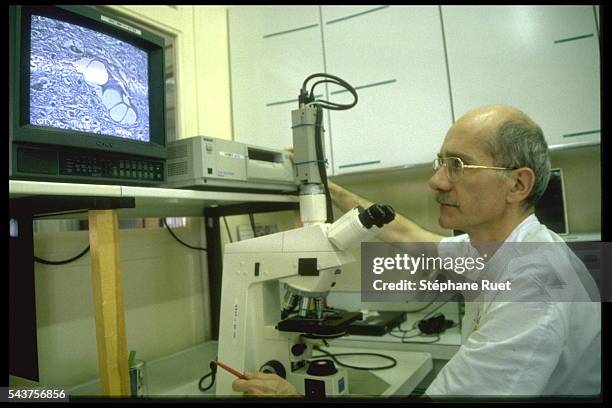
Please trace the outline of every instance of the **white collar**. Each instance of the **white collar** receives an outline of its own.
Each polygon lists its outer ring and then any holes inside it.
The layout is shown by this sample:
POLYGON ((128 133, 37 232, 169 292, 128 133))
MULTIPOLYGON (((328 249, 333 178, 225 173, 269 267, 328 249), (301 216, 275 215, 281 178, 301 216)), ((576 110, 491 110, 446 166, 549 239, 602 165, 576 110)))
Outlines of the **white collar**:
MULTIPOLYGON (((541 225, 538 219, 533 213, 528 216, 515 227, 505 240, 504 242, 518 242, 522 241, 529 230, 535 225, 541 225)), ((468 234, 463 235, 466 239, 462 242, 472 242, 468 234)))
POLYGON ((504 242, 521 242, 532 226, 536 225, 540 225, 538 218, 532 213, 527 217, 520 223, 515 228, 509 235, 504 242))

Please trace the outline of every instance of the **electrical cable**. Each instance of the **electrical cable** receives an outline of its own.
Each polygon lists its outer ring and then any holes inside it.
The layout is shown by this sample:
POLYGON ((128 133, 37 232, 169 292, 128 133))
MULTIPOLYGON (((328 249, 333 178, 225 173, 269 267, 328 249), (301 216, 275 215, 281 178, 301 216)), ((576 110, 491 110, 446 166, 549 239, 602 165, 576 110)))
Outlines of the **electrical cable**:
MULTIPOLYGON (((90 249, 89 244, 82 252, 75 256, 71 258, 64 260, 58 261, 54 261, 48 260, 35 256, 33 258, 35 262, 46 265, 62 265, 70 263, 75 261, 83 257, 90 249)), ((179 239, 173 232, 167 224, 164 217, 162 220, 164 225, 168 230, 173 237, 182 244, 192 249, 202 250, 206 251, 208 249, 189 245, 179 239)), ((228 236, 229 234, 229 228, 228 230, 228 236)), ((230 242, 231 240, 231 234, 230 236, 230 242)))
POLYGON ((253 236, 254 238, 257 237, 256 228, 255 224, 254 217, 253 213, 249 213, 249 218, 251 226, 253 232, 253 236))
POLYGON ((35 262, 36 262, 47 265, 63 265, 74 261, 80 258, 86 254, 90 249, 90 248, 89 244, 85 250, 84 250, 79 254, 73 257, 66 260, 58 261, 51 261, 40 258, 36 256, 33 257, 35 262))
POLYGON ((400 338, 402 344, 429 344, 439 342, 440 338, 439 334, 435 334, 436 338, 435 340, 431 341, 404 341, 407 339, 418 337, 426 338, 427 337, 431 337, 420 332, 414 335, 406 336, 406 335, 410 330, 407 331, 406 330, 402 336, 400 336, 396 335, 391 332, 389 334, 391 337, 400 338))
POLYGON ((324 159, 321 130, 323 115, 321 106, 317 105, 315 135, 315 149, 318 160, 317 165, 325 193, 326 201, 326 207, 327 223, 334 223, 331 194, 329 190, 326 170, 326 166, 323 162, 324 159))
MULTIPOLYGON (((316 346, 313 349, 323 353, 326 356, 331 357, 334 362, 338 365, 343 367, 355 369, 360 370, 369 370, 367 371, 382 370, 392 368, 397 365, 397 361, 393 357, 381 354, 375 353, 343 353, 333 354, 326 351, 316 346), (391 361, 390 365, 375 367, 362 367, 354 366, 342 363, 337 360, 337 356, 370 356, 381 357, 391 361)), ((314 356, 311 361, 321 360, 323 356, 314 356)))
POLYGON ((307 101, 309 102, 314 101, 314 88, 317 83, 334 83, 342 87, 343 87, 353 95, 354 99, 353 103, 349 104, 340 104, 320 99, 316 101, 320 106, 333 110, 345 110, 354 107, 358 101, 358 97, 355 89, 345 81, 338 77, 327 73, 318 73, 308 76, 304 81, 302 87, 302 94, 307 97, 307 101), (321 77, 326 79, 319 81, 312 86, 310 94, 307 93, 307 84, 311 79, 321 77))
POLYGON ((224 218, 223 216, 223 220, 226 228, 226 232, 227 232, 230 243, 233 243, 233 241, 228 224, 228 223, 225 216, 224 218))
POLYGON ((216 378, 217 366, 212 362, 210 362, 209 365, 211 371, 200 379, 198 383, 198 387, 200 391, 205 392, 212 388, 215 383, 216 378), (211 382, 210 382, 209 386, 205 388, 202 386, 202 382, 207 378, 212 376, 211 382))
POLYGON ((166 222, 165 218, 161 218, 164 225, 172 236, 180 243, 185 246, 191 249, 206 251, 207 251, 207 248, 199 247, 190 245, 186 243, 179 239, 171 229, 166 222))
POLYGON ((432 314, 443 306, 450 301, 445 301, 425 315, 422 320, 424 320, 428 317, 432 315, 432 314))
MULTIPOLYGON (((314 93, 314 89, 316 85, 324 83, 331 83, 336 85, 343 86, 343 85, 338 82, 334 80, 333 80, 326 79, 315 82, 311 87, 310 95, 314 98, 315 98, 314 93)), ((328 104, 342 107, 343 106, 347 106, 345 105, 339 104, 335 102, 323 101, 328 104)), ((316 101, 321 101, 320 99, 316 101)))
POLYGON ((300 106, 309 105, 316 105, 315 134, 315 147, 317 159, 317 165, 322 184, 323 184, 326 201, 327 223, 333 223, 333 212, 331 196, 327 180, 326 166, 326 162, 323 151, 322 134, 321 130, 322 128, 323 117, 322 108, 333 110, 344 110, 349 109, 356 105, 358 101, 358 97, 354 88, 345 81, 338 77, 330 74, 322 73, 317 73, 309 76, 304 80, 298 99, 300 106), (353 95, 354 101, 350 104, 341 104, 320 99, 315 99, 314 91, 316 86, 325 83, 331 83, 343 87, 353 95), (306 86, 310 80, 319 77, 324 79, 316 81, 311 87, 309 93, 306 86))
MULTIPOLYGON (((389 332, 389 335, 396 338, 401 338, 403 344, 411 343, 412 344, 427 344, 434 343, 440 340, 439 332, 435 334, 436 338, 435 340, 429 342, 421 341, 404 341, 407 339, 417 337, 431 337, 425 334, 417 327, 419 323, 425 320, 449 301, 447 301, 442 303, 432 310, 426 314, 423 318, 418 320, 413 323, 412 328, 407 330, 401 329, 401 323, 398 327, 398 330, 396 330, 389 332), (419 330, 417 334, 406 336, 410 331, 419 330), (402 336, 395 335, 398 333, 402 333, 402 336)), ((455 327, 459 324, 453 321, 453 325, 449 328, 455 327)), ((430 304, 434 302, 432 301, 430 304)))

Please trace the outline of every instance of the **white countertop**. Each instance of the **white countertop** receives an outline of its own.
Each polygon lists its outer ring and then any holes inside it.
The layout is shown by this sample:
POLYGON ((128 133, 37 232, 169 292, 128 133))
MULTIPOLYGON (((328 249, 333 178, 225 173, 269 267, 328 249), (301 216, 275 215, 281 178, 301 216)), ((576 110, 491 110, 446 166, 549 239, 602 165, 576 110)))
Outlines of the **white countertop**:
MULTIPOLYGON (((157 360, 146 363, 146 370, 148 394, 150 398, 160 399, 177 397, 182 398, 215 398, 214 387, 205 393, 201 392, 198 387, 199 379, 209 372, 208 362, 216 357, 217 349, 217 341, 209 341, 157 360)), ((401 395, 409 395, 414 389, 432 369, 432 359, 430 353, 410 352, 384 349, 378 350, 368 350, 352 347, 337 347, 334 340, 331 347, 325 350, 331 353, 368 352, 375 352, 393 357, 397 360, 397 366, 384 370, 368 371, 349 369, 349 390, 352 395, 370 395, 367 390, 360 392, 366 388, 382 390, 382 396, 401 395)), ((378 357, 360 356, 341 356, 337 358, 343 363, 358 366, 372 366, 385 365, 389 362, 378 357)), ((100 395, 100 388, 98 379, 66 389, 71 396, 91 396, 100 395)), ((208 386, 210 379, 206 379, 202 386, 208 386)))
MULTIPOLYGON (((399 329, 393 328, 393 335, 388 333, 382 336, 348 335, 334 341, 334 345, 349 347, 358 347, 368 349, 379 349, 424 352, 430 353, 434 359, 440 359, 449 360, 457 351, 461 344, 461 334, 459 325, 456 325, 439 335, 440 339, 434 343, 428 343, 435 339, 435 336, 418 336, 405 339, 405 343, 402 342, 401 333, 394 333, 399 329)), ((415 321, 417 321, 425 317, 425 313, 408 313, 405 321, 400 326, 402 330, 410 329, 415 321)), ((418 331, 406 333, 406 337, 418 333, 418 331)), ((456 318, 451 318, 456 321, 456 318)))

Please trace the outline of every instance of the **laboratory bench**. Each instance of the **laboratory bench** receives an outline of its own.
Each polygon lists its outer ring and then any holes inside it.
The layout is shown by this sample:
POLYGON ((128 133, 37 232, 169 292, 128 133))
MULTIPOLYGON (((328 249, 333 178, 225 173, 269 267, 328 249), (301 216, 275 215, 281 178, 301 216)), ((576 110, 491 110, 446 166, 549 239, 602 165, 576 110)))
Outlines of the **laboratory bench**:
MULTIPOLYGON (((123 301, 122 276, 120 271, 118 218, 171 217, 205 216, 207 220, 206 231, 219 234, 217 209, 229 208, 236 213, 244 212, 244 205, 258 208, 260 212, 288 210, 298 210, 298 199, 296 195, 208 191, 130 186, 9 180, 10 258, 9 301, 10 309, 19 313, 9 317, 9 355, 16 360, 23 360, 27 362, 15 370, 9 358, 10 373, 23 378, 38 377, 36 333, 36 310, 34 298, 33 220, 38 217, 53 218, 66 218, 83 217, 82 213, 86 211, 89 222, 89 235, 99 371, 102 391, 101 396, 129 395, 129 389, 123 301), (207 209, 211 215, 207 217, 207 209)), ((209 242, 208 261, 210 266, 212 255, 215 268, 220 266, 221 246, 219 242, 209 242)), ((220 288, 220 278, 214 276, 210 286, 220 288)))
MULTIPOLYGON (((215 359, 217 354, 217 341, 208 341, 174 354, 152 361, 146 362, 146 391, 143 398, 161 399, 168 398, 201 398, 205 399, 216 398, 214 386, 205 392, 200 391, 198 384, 200 379, 210 371, 209 364, 210 360, 215 359)), ((337 346, 334 339, 325 350, 331 353, 351 353, 376 352, 392 357, 397 361, 397 365, 391 368, 373 371, 348 369, 348 381, 349 397, 358 397, 362 396, 377 397, 408 396, 432 369, 432 355, 425 352, 412 352, 392 350, 383 347, 379 350, 367 350, 362 348, 337 346)), ((101 395, 100 381, 96 379, 73 387, 66 390, 70 396, 83 398, 101 395)), ((341 356, 337 358, 343 363, 356 366, 373 366, 386 364, 389 362, 378 357, 341 356)), ((210 377, 203 381, 202 387, 207 387, 210 383, 210 377)))

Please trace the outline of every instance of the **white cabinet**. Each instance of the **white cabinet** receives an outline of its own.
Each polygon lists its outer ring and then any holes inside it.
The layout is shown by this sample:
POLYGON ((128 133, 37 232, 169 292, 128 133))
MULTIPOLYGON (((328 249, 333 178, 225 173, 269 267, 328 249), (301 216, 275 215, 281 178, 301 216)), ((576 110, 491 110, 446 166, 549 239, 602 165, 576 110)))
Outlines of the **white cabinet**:
MULTIPOLYGON (((474 107, 490 104, 509 104, 523 110, 542 126, 549 145, 600 141, 600 85, 599 46, 595 7, 591 6, 290 6, 257 7, 228 7, 233 132, 235 140, 275 148, 291 145, 291 111, 297 107, 297 95, 304 79, 313 73, 326 72, 343 78, 357 89, 360 102, 349 111, 326 111, 326 150, 330 165, 328 173, 334 175, 427 163, 435 156, 452 121, 474 107)), ((337 102, 350 103, 352 95, 335 86, 317 86, 317 93, 337 102)))
POLYGON ((176 138, 182 138, 198 134, 198 112, 196 87, 192 86, 196 81, 196 71, 193 62, 195 58, 194 50, 193 19, 193 7, 181 6, 108 6, 113 10, 134 21, 153 27, 155 31, 167 37, 173 37, 173 49, 175 60, 174 66, 175 70, 174 74, 176 85, 176 138))
POLYGON ((455 118, 477 106, 491 104, 507 104, 517 107, 532 117, 541 127, 550 146, 576 142, 592 142, 600 140, 600 73, 598 32, 595 22, 593 6, 443 6, 442 10, 455 118))
MULTIPOLYGON (((331 133, 334 175, 428 162, 434 158, 452 121, 449 93, 439 10, 437 6, 322 6, 322 14, 327 71, 344 79, 356 88, 359 98, 358 104, 349 111, 331 111, 331 133)), ((350 94, 330 87, 331 101, 348 103, 353 99, 350 94)))
MULTIPOLYGON (((434 156, 446 131, 452 122, 438 7, 340 6, 307 7, 229 7, 230 59, 234 139, 244 142, 277 148, 292 145, 290 111, 296 108, 298 91, 307 75, 319 72, 325 72, 338 76, 357 88, 359 103, 349 111, 326 111, 326 151, 329 162, 328 174, 339 174, 427 162, 434 156)), ((314 92, 339 103, 350 103, 352 96, 338 87, 319 85, 314 92)))
POLYGON ((246 143, 273 148, 283 148, 292 145, 291 111, 298 108, 297 100, 302 83, 307 76, 324 71, 319 10, 318 6, 286 6, 260 7, 238 6, 228 8, 232 109, 234 140, 246 143))
POLYGON ((108 6, 113 10, 122 14, 131 20, 145 24, 166 37, 172 37, 171 44, 166 43, 166 52, 173 56, 175 61, 171 65, 176 70, 171 74, 176 85, 176 130, 178 139, 199 135, 207 135, 231 140, 231 120, 229 86, 229 72, 227 50, 226 16, 224 7, 216 6, 158 6, 108 6))

